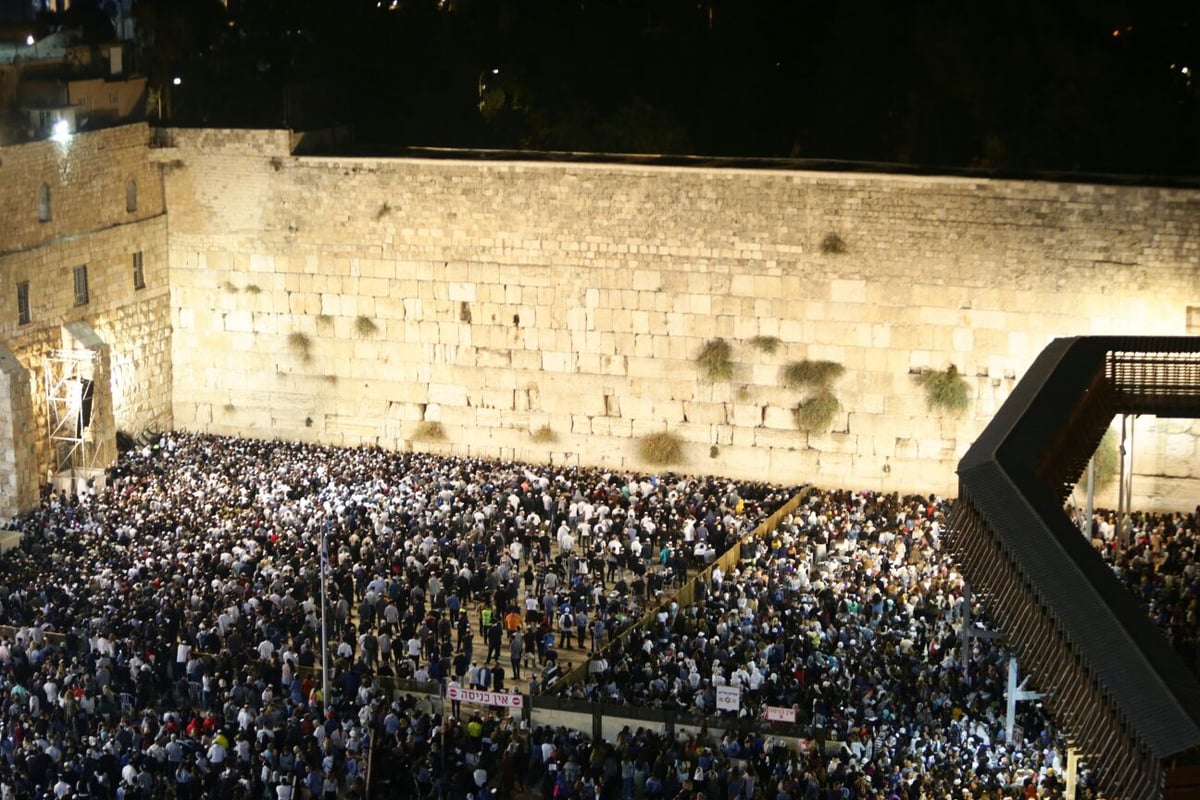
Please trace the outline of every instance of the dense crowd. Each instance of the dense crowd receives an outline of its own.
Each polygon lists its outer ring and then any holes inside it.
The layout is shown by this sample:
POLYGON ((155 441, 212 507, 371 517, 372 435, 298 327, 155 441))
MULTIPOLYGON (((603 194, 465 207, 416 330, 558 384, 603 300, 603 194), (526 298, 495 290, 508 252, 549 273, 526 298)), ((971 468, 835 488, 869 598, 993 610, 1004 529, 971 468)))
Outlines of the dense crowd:
MULTIPOLYGON (((650 624, 589 659, 587 679, 565 692, 594 701, 758 718, 766 706, 793 708, 818 753, 837 741, 835 760, 819 759, 808 767, 825 766, 799 782, 815 781, 821 792, 850 788, 852 797, 942 797, 968 787, 976 798, 984 792, 1023 794, 1026 786, 1052 791, 1065 764, 1065 750, 1050 722, 1033 703, 1019 705, 1023 741, 1004 742, 1007 655, 995 640, 973 638, 970 661, 965 668, 961 658, 962 579, 939 549, 949 504, 938 498, 816 491, 764 541, 748 543, 737 568, 727 575, 716 568, 693 605, 666 604, 650 624), (722 685, 740 689, 740 711, 718 712, 716 694, 722 685)), ((806 789, 777 796, 811 797, 806 789)))
POLYGON ((540 669, 539 679, 554 682, 560 651, 600 645, 634 619, 696 553, 696 540, 722 550, 788 496, 770 487, 716 479, 652 478, 466 459, 172 433, 153 446, 125 454, 102 490, 45 497, 39 509, 14 523, 24 534, 21 547, 0 559, 0 621, 15 632, 0 639, 0 685, 7 700, 0 721, 0 796, 296 798, 363 795, 365 758, 374 737, 386 734, 392 694, 380 688, 394 678, 470 682, 504 691, 504 667, 540 669), (319 672, 323 627, 329 642, 329 696, 319 672), (488 639, 485 664, 470 663, 475 635, 488 639), (320 602, 323 567, 328 604, 320 602))
POLYGON ((1125 584, 1146 606, 1151 617, 1194 672, 1200 673, 1200 572, 1197 568, 1197 556, 1200 545, 1200 525, 1196 522, 1200 512, 1199 506, 1195 514, 1172 513, 1160 514, 1139 512, 1131 514, 1125 531, 1117 514, 1111 511, 1096 512, 1090 531, 1093 544, 1125 584))
MULTIPOLYGON (((806 800, 827 797, 898 800, 1052 796, 1060 789, 1066 750, 1037 703, 1020 704, 1021 740, 1004 741, 1003 687, 1008 656, 996 640, 973 638, 967 664, 961 659, 962 581, 940 548, 948 506, 935 497, 816 491, 764 541, 745 536, 793 491, 714 478, 642 477, 596 471, 174 433, 121 459, 102 490, 46 496, 39 509, 14 522, 25 535, 0 563, 0 682, 0 798, 321 798, 365 796, 368 754, 382 751, 404 784, 399 795, 488 798, 524 791, 565 800, 806 800), (393 690, 399 678, 509 692, 508 678, 528 680, 531 693, 553 687, 573 664, 581 671, 557 690, 581 699, 702 714, 714 732, 675 741, 650 730, 625 730, 611 743, 564 729, 523 731, 508 713, 436 708, 393 690), (768 706, 794 709, 807 737, 796 749, 742 730, 768 706), (696 602, 683 608, 671 595, 682 576, 740 544, 738 565, 701 581, 696 602), (717 710, 718 688, 738 687, 738 711, 717 710), (321 670, 323 625, 329 644, 328 696, 321 670), (621 636, 648 606, 657 610, 646 626, 621 636), (488 655, 476 658, 476 636, 488 655)), ((1092 529, 1093 541, 1185 657, 1197 655, 1196 515, 1134 515, 1127 534, 1118 533, 1114 514, 1100 512, 1092 529)))

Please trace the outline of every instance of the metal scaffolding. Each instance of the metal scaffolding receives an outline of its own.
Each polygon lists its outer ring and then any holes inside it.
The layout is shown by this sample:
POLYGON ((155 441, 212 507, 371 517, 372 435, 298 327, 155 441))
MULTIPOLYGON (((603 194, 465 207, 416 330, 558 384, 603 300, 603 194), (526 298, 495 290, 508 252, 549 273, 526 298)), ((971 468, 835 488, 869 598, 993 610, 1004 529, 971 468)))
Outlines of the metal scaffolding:
POLYGON ((47 416, 51 449, 55 462, 55 473, 78 469, 101 469, 102 448, 97 445, 91 433, 91 421, 96 416, 92 404, 97 352, 89 349, 65 349, 52 351, 45 361, 47 416))

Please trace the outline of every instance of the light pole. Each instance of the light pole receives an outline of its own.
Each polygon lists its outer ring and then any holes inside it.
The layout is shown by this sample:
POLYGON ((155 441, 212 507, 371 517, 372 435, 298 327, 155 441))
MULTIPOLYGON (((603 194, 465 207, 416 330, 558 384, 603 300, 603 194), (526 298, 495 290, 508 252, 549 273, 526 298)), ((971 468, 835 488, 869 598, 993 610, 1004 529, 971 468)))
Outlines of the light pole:
POLYGON ((321 636, 322 680, 322 705, 321 710, 323 720, 329 717, 329 665, 328 661, 326 576, 328 568, 327 539, 328 524, 321 529, 320 554, 320 585, 321 607, 321 636))

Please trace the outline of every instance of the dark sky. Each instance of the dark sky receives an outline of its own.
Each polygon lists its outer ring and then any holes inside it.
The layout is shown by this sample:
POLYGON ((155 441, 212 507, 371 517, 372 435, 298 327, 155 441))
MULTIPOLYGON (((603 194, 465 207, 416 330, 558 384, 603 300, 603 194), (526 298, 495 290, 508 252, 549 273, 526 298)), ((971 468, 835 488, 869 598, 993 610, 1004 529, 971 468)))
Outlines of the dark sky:
POLYGON ((352 124, 360 140, 384 146, 425 145, 864 160, 941 167, 1186 176, 1200 174, 1200 84, 1190 72, 1200 66, 1199 3, 1170 0, 871 0, 808 2, 804 0, 575 0, 411 0, 390 6, 390 0, 239 0, 228 18, 217 0, 139 0, 139 13, 156 42, 142 64, 157 83, 176 73, 186 77, 173 106, 178 120, 192 123, 309 126, 335 121, 352 124))

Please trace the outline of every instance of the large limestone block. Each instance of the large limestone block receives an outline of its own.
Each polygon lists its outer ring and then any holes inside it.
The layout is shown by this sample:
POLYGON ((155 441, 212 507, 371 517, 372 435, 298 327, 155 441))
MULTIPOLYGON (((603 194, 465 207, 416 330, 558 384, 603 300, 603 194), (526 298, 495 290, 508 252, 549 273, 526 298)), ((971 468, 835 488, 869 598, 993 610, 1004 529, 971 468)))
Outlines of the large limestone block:
POLYGON ((429 403, 448 406, 468 406, 468 395, 464 386, 450 384, 439 384, 433 383, 429 385, 428 393, 429 403))
POLYGON ((632 289, 639 291, 657 292, 661 289, 662 279, 662 274, 657 270, 634 269, 632 277, 632 289))
POLYGON ((690 401, 682 402, 683 418, 690 423, 701 423, 713 425, 726 425, 728 421, 729 406, 724 403, 709 403, 690 401))
POLYGON ((655 420, 655 406, 654 401, 644 396, 627 395, 620 398, 620 404, 621 416, 626 419, 637 420, 655 420))
POLYGON ((250 311, 240 310, 233 310, 222 315, 222 329, 231 332, 250 332, 254 329, 253 319, 253 315, 250 311))
POLYGON ((896 455, 896 437, 882 430, 878 435, 872 436, 859 435, 858 441, 865 446, 863 452, 886 459, 896 455))
POLYGON ((656 418, 661 419, 672 424, 685 422, 684 405, 682 401, 670 400, 659 400, 654 403, 654 409, 653 413, 656 418))
POLYGON ((540 355, 540 367, 544 372, 561 373, 568 373, 574 371, 574 360, 570 352, 542 352, 540 355))
POLYGON ((778 430, 787 430, 796 431, 796 425, 792 407, 783 407, 771 405, 767 405, 763 411, 763 426, 767 428, 778 430))
POLYGON ((740 428, 755 428, 763 425, 764 417, 764 410, 762 406, 754 403, 732 403, 732 423, 740 428))
POLYGON ((949 458, 954 455, 955 442, 952 440, 938 438, 936 439, 917 439, 917 456, 920 458, 930 459, 935 461, 949 458))
POLYGON ((754 446, 775 449, 792 450, 801 449, 807 447, 807 438, 805 433, 798 430, 794 427, 790 430, 778 429, 758 428, 753 431, 754 437, 754 446))
POLYGON ((829 294, 830 300, 836 303, 849 303, 862 304, 867 302, 867 281, 863 279, 834 279, 830 281, 829 294))
POLYGON ((828 480, 840 485, 846 485, 853 482, 855 474, 854 469, 854 457, 851 453, 822 451, 818 457, 818 470, 828 480))
POLYGON ((736 339, 741 340, 747 340, 752 338, 758 336, 760 331, 759 322, 757 318, 751 316, 749 317, 739 317, 734 319, 733 326, 733 334, 736 339))
POLYGON ((729 292, 732 296, 739 297, 755 297, 755 276, 751 274, 746 274, 735 274, 731 276, 731 282, 729 292))

